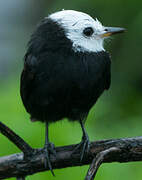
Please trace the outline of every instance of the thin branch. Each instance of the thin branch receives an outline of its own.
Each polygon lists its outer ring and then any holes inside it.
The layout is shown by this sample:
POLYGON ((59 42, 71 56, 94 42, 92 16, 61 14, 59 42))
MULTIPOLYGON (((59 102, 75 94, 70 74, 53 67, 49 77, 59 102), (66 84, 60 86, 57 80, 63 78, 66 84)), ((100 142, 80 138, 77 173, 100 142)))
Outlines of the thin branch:
POLYGON ((98 169, 103 162, 106 156, 111 153, 114 152, 116 152, 121 151, 119 149, 115 147, 112 147, 108 149, 101 152, 97 154, 95 158, 93 159, 92 163, 89 168, 89 169, 85 178, 85 180, 92 180, 94 179, 98 169))
POLYGON ((5 136, 14 144, 23 152, 25 156, 29 156, 28 155, 33 153, 33 149, 20 137, 8 127, 1 122, 0 123, 0 132, 5 136))

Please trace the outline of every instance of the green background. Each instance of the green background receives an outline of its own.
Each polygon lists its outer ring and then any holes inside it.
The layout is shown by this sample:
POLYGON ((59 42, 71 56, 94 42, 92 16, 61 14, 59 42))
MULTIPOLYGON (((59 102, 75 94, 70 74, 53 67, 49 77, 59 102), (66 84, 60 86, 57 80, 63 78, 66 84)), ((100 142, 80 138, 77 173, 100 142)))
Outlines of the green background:
MULTIPOLYGON (((11 128, 25 140, 34 148, 43 147, 44 141, 44 125, 38 122, 34 123, 30 122, 29 117, 24 108, 20 99, 19 88, 20 74, 22 69, 23 63, 22 59, 26 50, 26 44, 30 37, 30 35, 38 21, 50 13, 63 9, 72 9, 82 11, 88 13, 93 17, 97 17, 105 26, 118 26, 127 28, 127 33, 116 36, 108 40, 105 44, 105 48, 111 53, 112 59, 112 84, 110 90, 104 93, 96 104, 91 110, 86 122, 86 128, 91 141, 102 139, 141 136, 142 132, 142 61, 142 1, 138 0, 133 1, 131 0, 74 0, 70 1, 64 0, 56 1, 42 1, 40 2, 32 1, 31 9, 27 6, 28 18, 32 17, 32 10, 36 15, 29 24, 30 28, 25 35, 20 37, 23 43, 20 47, 20 41, 15 42, 15 56, 12 57, 9 67, 9 71, 4 75, 0 77, 0 120, 11 128), (37 8, 39 5, 40 11, 33 10, 33 8, 37 8)), ((142 164, 141 162, 122 163, 115 163, 103 164, 97 173, 96 180, 109 180, 113 179, 118 180, 122 179, 129 180, 142 180, 142 175, 141 168, 142 164)), ((50 129, 50 139, 56 146, 60 146, 77 143, 81 140, 81 129, 78 123, 69 123, 66 119, 56 124, 51 124, 50 129)), ((61 180, 67 179, 69 180, 76 179, 80 180, 84 178, 88 168, 88 166, 81 167, 75 167, 57 170, 55 170, 56 177, 52 177, 51 172, 44 172, 33 175, 26 178, 28 180, 56 179, 61 180)), ((8 155, 14 153, 20 152, 15 146, 2 135, 0 133, 0 156, 8 155)), ((15 22, 18 21, 18 10, 15 22)), ((20 23, 24 23, 29 20, 27 19, 20 23)), ((0 55, 0 60, 2 63, 3 60, 0 55)))

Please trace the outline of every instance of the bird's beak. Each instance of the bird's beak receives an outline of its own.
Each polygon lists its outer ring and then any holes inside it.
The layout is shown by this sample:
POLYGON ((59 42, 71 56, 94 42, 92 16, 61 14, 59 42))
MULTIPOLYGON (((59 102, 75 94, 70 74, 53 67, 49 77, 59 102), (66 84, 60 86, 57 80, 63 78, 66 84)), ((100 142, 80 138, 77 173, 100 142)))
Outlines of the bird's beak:
POLYGON ((105 27, 105 31, 101 34, 101 37, 106 37, 116 34, 125 32, 127 30, 125 28, 115 27, 105 27))

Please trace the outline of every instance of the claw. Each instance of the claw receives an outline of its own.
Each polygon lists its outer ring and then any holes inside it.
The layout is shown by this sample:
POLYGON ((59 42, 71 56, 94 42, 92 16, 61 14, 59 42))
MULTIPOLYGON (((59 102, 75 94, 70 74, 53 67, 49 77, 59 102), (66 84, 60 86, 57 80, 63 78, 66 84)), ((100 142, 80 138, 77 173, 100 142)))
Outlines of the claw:
POLYGON ((90 148, 90 142, 88 136, 83 136, 82 139, 81 143, 77 145, 73 151, 74 154, 78 149, 81 149, 80 157, 80 161, 81 163, 86 152, 87 153, 88 153, 90 148))
POLYGON ((51 154, 55 155, 56 158, 56 152, 55 149, 54 144, 50 143, 47 144, 46 143, 43 149, 45 154, 45 158, 44 165, 46 169, 48 164, 49 169, 51 172, 53 176, 55 176, 54 171, 53 171, 50 159, 50 154, 51 154))
POLYGON ((57 157, 57 155, 54 144, 53 143, 49 143, 48 146, 48 148, 50 152, 53 156, 57 157))
POLYGON ((82 145, 83 147, 82 148, 80 160, 81 162, 83 160, 84 154, 89 152, 90 146, 89 138, 86 138, 86 139, 82 141, 82 145))
POLYGON ((54 144, 53 144, 49 142, 48 133, 48 122, 46 122, 46 126, 45 137, 45 144, 43 149, 45 153, 45 158, 46 156, 44 164, 46 169, 48 164, 49 169, 54 177, 55 175, 53 171, 50 159, 50 154, 53 154, 56 158, 56 153, 55 149, 54 144))
POLYGON ((81 126, 83 133, 82 139, 81 143, 77 145, 73 151, 72 155, 73 154, 79 149, 81 150, 80 157, 80 162, 83 160, 85 153, 88 153, 90 148, 90 143, 88 135, 86 131, 85 130, 84 125, 82 121, 80 121, 81 126))

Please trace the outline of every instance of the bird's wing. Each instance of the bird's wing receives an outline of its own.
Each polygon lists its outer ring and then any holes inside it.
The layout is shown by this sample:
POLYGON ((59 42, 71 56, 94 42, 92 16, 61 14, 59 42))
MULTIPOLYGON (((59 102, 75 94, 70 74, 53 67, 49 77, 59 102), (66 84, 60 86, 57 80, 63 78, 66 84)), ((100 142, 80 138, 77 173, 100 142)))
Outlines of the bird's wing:
POLYGON ((28 112, 28 106, 32 106, 32 104, 42 106, 46 106, 51 103, 52 103, 54 94, 56 95, 63 86, 63 82, 65 78, 62 67, 62 64, 63 58, 59 57, 57 62, 57 56, 55 57, 54 53, 43 54, 42 56, 40 56, 36 57, 36 56, 29 54, 26 55, 25 58, 24 68, 21 77, 21 96, 24 104, 28 112))
POLYGON ((35 56, 30 55, 26 54, 25 56, 24 63, 24 68, 21 75, 20 89, 20 93, 23 101, 23 103, 25 106, 26 108, 27 106, 27 101, 30 96, 31 92, 32 94, 33 84, 36 74, 36 65, 37 61, 36 63, 37 60, 35 56))

